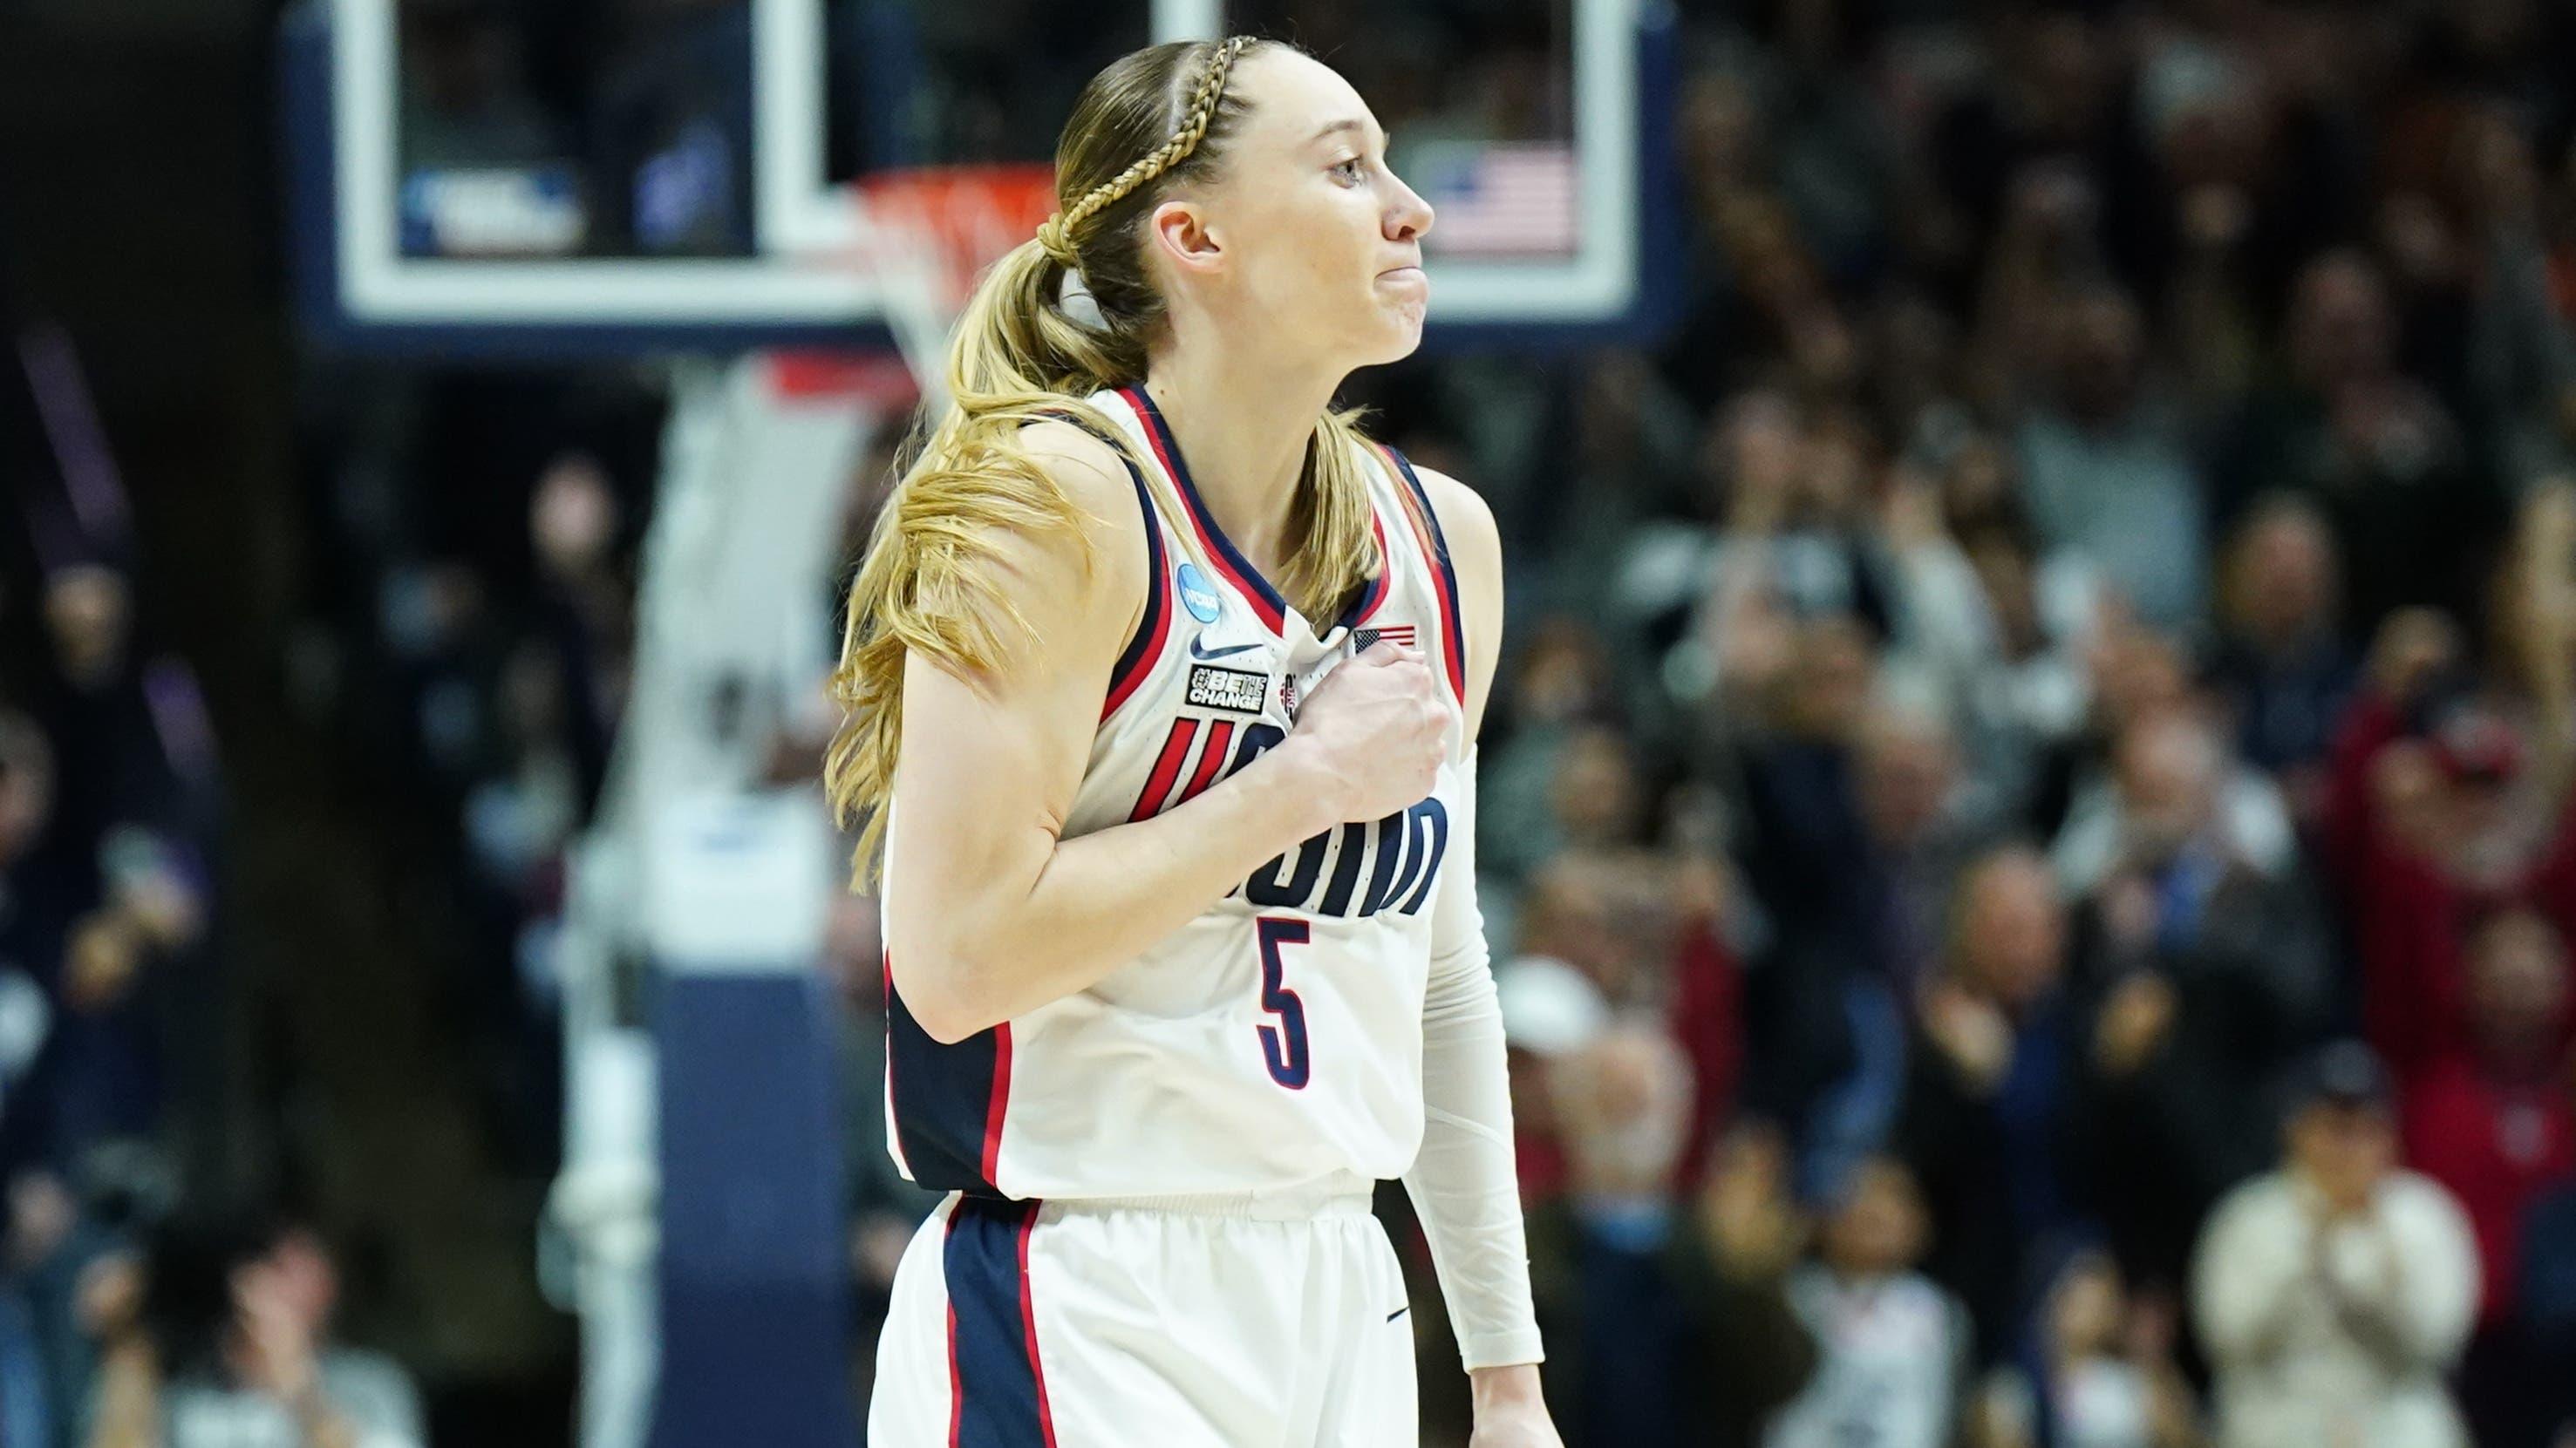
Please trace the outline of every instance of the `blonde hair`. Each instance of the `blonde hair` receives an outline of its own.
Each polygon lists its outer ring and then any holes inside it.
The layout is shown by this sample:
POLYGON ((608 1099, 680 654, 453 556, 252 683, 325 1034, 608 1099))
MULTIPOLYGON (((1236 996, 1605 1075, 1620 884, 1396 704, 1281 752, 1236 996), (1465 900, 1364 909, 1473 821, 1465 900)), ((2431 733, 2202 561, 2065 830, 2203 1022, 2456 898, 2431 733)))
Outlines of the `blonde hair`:
MULTIPOLYGON (((1176 187, 1212 180, 1247 103, 1226 91, 1229 72, 1245 52, 1284 43, 1239 36, 1218 42, 1171 42, 1130 53, 1094 76, 1077 99, 1054 159, 1061 212, 982 275, 951 336, 945 370, 950 401, 933 426, 919 418, 849 590, 841 655, 831 685, 844 715, 825 756, 825 787, 842 827, 861 821, 850 886, 863 891, 881 879, 885 816, 899 750, 905 661, 916 654, 966 676, 994 670, 1011 634, 1034 644, 1036 627, 999 589, 997 537, 1066 529, 1081 537, 1081 512, 1019 440, 1024 425, 1049 418, 1073 420, 1119 449, 1133 468, 1149 467, 1123 431, 1084 398, 1145 379, 1148 343, 1165 319, 1164 303, 1147 273, 1139 223, 1176 187), (1062 300, 1068 273, 1076 271, 1100 314, 1097 326, 1068 313, 1062 300)), ((1310 617, 1325 616, 1377 567, 1358 411, 1329 409, 1315 423, 1289 521, 1290 550, 1279 585, 1288 601, 1310 617)))

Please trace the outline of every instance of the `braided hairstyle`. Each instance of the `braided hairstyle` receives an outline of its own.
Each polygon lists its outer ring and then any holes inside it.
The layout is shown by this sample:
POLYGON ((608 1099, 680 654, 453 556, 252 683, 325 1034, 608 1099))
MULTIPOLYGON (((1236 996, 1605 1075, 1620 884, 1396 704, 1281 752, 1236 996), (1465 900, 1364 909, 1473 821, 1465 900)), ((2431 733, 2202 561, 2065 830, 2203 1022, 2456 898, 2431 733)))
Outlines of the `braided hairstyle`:
MULTIPOLYGON (((994 577, 998 537, 1053 529, 1086 537, 1078 509, 1018 441, 1024 424, 1068 414, 1088 423, 1142 468, 1152 466, 1086 397, 1145 379, 1148 344, 1166 322, 1165 301, 1147 271, 1142 221, 1177 188, 1215 181, 1229 140, 1249 107, 1227 84, 1243 55, 1286 43, 1239 36, 1220 41, 1170 42, 1129 53, 1091 79, 1075 102, 1054 159, 1060 211, 980 278, 952 334, 946 365, 949 403, 937 420, 919 418, 848 594, 841 658, 832 685, 844 715, 825 758, 825 784, 840 821, 862 825, 852 864, 852 888, 868 889, 882 867, 884 816, 900 743, 903 666, 915 653, 968 677, 996 667, 1011 635, 1034 644, 1038 631, 1002 594, 994 577), (1096 323, 1067 311, 1063 295, 1075 273, 1100 314, 1096 323)), ((1367 442, 1354 411, 1327 409, 1314 426, 1288 524, 1292 544, 1279 583, 1284 596, 1309 617, 1326 617, 1379 566, 1363 472, 1367 442)))
MULTIPOLYGON (((1170 139, 1042 224, 1037 238, 1044 252, 1066 267, 1079 267, 1080 255, 1071 238, 1085 219, 1125 199, 1141 185, 1152 181, 1194 156, 1216 116, 1232 68, 1243 51, 1255 43, 1250 37, 1238 36, 1219 42, 1184 110, 1181 124, 1170 139)), ((1242 103, 1237 99, 1228 119, 1240 113, 1242 103)), ((1197 171, 1206 169, 1208 157, 1201 157, 1197 171)))

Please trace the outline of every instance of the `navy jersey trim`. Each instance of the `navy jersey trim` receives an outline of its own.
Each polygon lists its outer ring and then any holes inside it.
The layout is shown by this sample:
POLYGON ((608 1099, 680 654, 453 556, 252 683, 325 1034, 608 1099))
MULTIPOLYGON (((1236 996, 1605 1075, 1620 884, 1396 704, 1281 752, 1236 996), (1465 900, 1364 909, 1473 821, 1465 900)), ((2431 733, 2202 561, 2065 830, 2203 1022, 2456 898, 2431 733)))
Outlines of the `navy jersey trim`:
POLYGON ((1426 491, 1409 461, 1397 448, 1381 444, 1420 507, 1421 522, 1428 529, 1442 618, 1442 630, 1447 646, 1445 664, 1451 687, 1463 709, 1466 699, 1465 643, 1457 583, 1448 545, 1426 491))
POLYGON ((1135 693, 1161 656, 1171 630, 1172 586, 1156 510, 1144 480, 1130 464, 1129 469, 1143 516, 1148 548, 1149 574, 1145 609, 1134 634, 1114 666, 1100 716, 1106 721, 1135 693))
POLYGON ((1283 596, 1241 554, 1214 521, 1196 487, 1168 424, 1142 385, 1120 389, 1119 395, 1126 399, 1142 419, 1150 446, 1179 491, 1192 525, 1213 561, 1252 605, 1254 611, 1274 634, 1284 634, 1288 606, 1283 596))
POLYGON ((1105 722, 1135 691, 1157 660, 1171 629, 1171 590, 1160 526, 1149 489, 1129 447, 1082 416, 1066 410, 1047 409, 1042 416, 1073 426, 1109 445, 1118 456, 1136 490, 1145 525, 1149 558, 1147 604, 1133 634, 1113 667, 1100 716, 1105 722))
POLYGON ((1007 1022, 952 1044, 939 1042, 920 1026, 895 986, 889 953, 884 959, 884 992, 887 1016, 889 1092, 898 1146, 914 1180, 922 1187, 998 1197, 997 1160, 1008 1097, 1012 1049, 1007 1022))

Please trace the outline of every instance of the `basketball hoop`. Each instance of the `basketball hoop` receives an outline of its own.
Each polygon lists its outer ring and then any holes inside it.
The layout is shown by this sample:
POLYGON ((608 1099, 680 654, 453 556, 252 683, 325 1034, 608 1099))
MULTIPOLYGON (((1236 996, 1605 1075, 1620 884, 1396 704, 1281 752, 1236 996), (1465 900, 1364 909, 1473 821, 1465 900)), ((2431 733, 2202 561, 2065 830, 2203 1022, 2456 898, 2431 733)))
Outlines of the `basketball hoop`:
POLYGON ((1052 166, 1031 164, 933 167, 878 173, 858 182, 853 197, 857 220, 854 264, 879 282, 885 315, 896 344, 925 401, 943 400, 945 350, 949 334, 983 270, 1030 237, 1057 205, 1052 166))

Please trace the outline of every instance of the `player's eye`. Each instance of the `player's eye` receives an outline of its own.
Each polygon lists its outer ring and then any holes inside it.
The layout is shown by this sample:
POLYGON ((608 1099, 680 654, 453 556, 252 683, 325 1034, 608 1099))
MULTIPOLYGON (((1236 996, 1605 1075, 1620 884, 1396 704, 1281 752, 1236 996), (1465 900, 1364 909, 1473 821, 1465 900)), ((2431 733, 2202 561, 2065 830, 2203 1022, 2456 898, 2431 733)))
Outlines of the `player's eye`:
POLYGON ((1332 170, 1332 174, 1354 183, 1360 180, 1363 163, 1359 158, 1353 157, 1336 163, 1332 170))

